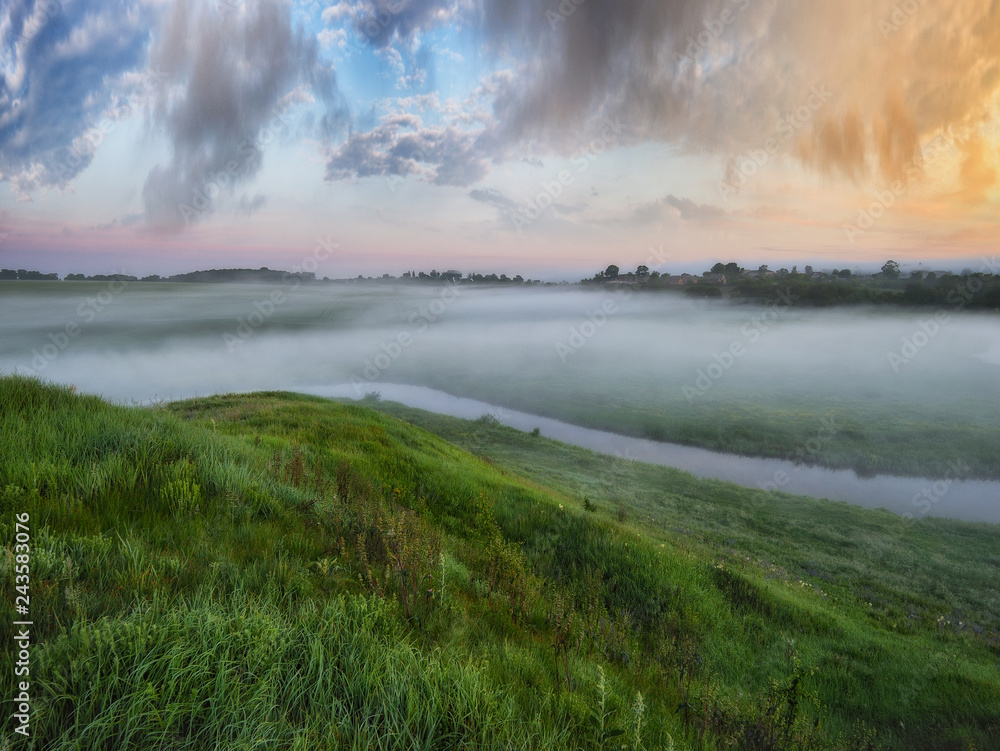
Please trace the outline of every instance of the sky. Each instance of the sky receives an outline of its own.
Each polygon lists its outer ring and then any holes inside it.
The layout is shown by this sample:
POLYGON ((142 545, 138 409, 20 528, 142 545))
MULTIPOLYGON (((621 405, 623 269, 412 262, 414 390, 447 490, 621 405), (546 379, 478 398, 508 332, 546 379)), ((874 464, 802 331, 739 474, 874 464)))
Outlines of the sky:
POLYGON ((700 272, 720 260, 755 266, 876 269, 891 257, 907 268, 995 270, 1000 225, 1000 0, 343 0, 327 3, 278 0, 0 0, 0 266, 52 272, 162 274, 221 267, 293 268, 325 248, 317 275, 336 278, 438 268, 574 281, 615 263, 625 270, 643 264, 662 273, 700 272))

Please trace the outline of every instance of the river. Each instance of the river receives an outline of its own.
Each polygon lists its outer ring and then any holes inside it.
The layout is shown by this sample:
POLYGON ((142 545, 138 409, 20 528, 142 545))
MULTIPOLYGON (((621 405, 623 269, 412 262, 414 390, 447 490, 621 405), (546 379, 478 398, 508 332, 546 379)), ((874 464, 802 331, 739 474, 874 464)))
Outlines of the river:
MULTIPOLYGON (((853 470, 834 470, 782 460, 725 454, 690 446, 646 440, 583 427, 413 385, 379 383, 376 387, 382 398, 416 408, 464 419, 474 419, 489 413, 503 424, 522 431, 538 428, 545 437, 608 455, 680 469, 699 477, 728 481, 747 487, 846 502, 870 508, 883 508, 898 514, 914 517, 929 515, 972 521, 1000 523, 1000 481, 929 479, 892 476, 859 477, 853 470)), ((351 383, 326 387, 301 387, 293 390, 329 398, 357 399, 357 391, 351 383)))

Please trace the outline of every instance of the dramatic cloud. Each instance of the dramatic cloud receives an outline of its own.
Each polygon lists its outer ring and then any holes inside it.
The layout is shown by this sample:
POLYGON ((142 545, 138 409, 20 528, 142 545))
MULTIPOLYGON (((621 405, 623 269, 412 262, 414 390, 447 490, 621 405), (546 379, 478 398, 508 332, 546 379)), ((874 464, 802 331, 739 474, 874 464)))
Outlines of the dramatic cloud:
POLYGON ((136 79, 124 76, 145 58, 152 13, 144 3, 128 0, 65 2, 58 0, 14 0, 4 3, 0 17, 0 179, 9 180, 14 193, 25 200, 41 188, 64 187, 88 165, 118 115, 113 111, 129 105, 118 97, 134 95, 136 79))
POLYGON ((3 247, 48 249, 128 247, 129 254, 186 245, 182 227, 199 221, 202 244, 265 253, 337 221, 344 243, 378 254, 405 241, 411 253, 459 255, 471 246, 532 259, 599 259, 609 246, 643 249, 660 234, 689 254, 780 256, 791 248, 840 265, 852 257, 977 253, 995 238, 1000 194, 1000 0, 846 0, 818 4, 809 0, 323 0, 0 0, 0 192, 12 234, 3 247), (408 181, 387 206, 359 212, 375 194, 348 183, 408 181), (573 176, 573 188, 548 190, 564 168, 573 176), (141 232, 120 218, 132 215, 159 232, 141 232), (362 224, 358 216, 384 209, 382 222, 362 224), (462 209, 482 219, 493 206, 497 221, 467 221, 462 209), (863 223, 871 227, 861 235, 844 232, 863 223))
POLYGON ((198 220, 211 213, 218 198, 256 175, 261 166, 264 147, 284 132, 288 123, 287 112, 292 103, 308 100, 307 88, 328 104, 328 114, 319 127, 328 134, 336 129, 338 93, 333 72, 318 61, 316 40, 292 30, 288 5, 280 0, 259 0, 219 14, 214 8, 187 0, 178 0, 150 56, 151 66, 163 74, 153 111, 153 122, 167 132, 172 148, 172 160, 151 170, 142 192, 147 220, 154 228, 175 229, 198 220))
MULTIPOLYGON (((458 21, 476 24, 489 50, 518 62, 513 73, 491 88, 491 138, 478 140, 479 159, 526 158, 528 145, 540 152, 570 154, 610 116, 626 125, 620 144, 657 140, 676 144, 691 152, 718 155, 724 163, 773 141, 771 152, 789 155, 822 174, 850 180, 906 181, 920 163, 920 144, 950 126, 977 127, 1000 93, 1000 3, 983 0, 956 0, 945 9, 926 3, 899 4, 894 0, 846 0, 831 6, 796 0, 778 3, 743 0, 593 0, 552 3, 547 0, 485 0, 476 6, 445 0, 379 0, 332 5, 324 14, 326 21, 349 22, 371 46, 399 56, 394 47, 410 44, 427 28, 458 21)), ((385 139, 384 129, 372 138, 385 139)))
POLYGON ((337 24, 348 20, 352 23, 357 34, 375 48, 387 48, 399 39, 407 39, 416 34, 452 22, 468 4, 454 0, 358 0, 351 2, 341 1, 323 10, 322 19, 327 22, 337 24))
POLYGON ((1000 4, 983 0, 957 0, 944 9, 927 3, 898 4, 890 0, 852 0, 825 6, 804 2, 760 3, 749 0, 668 0, 652 3, 641 0, 592 0, 555 6, 533 0, 486 0, 482 20, 496 46, 537 51, 517 86, 496 99, 496 116, 508 141, 548 141, 555 148, 569 148, 599 115, 621 116, 634 139, 653 138, 685 144, 693 150, 732 153, 761 146, 786 117, 802 132, 789 131, 791 151, 810 167, 856 180, 871 174, 887 180, 904 179, 904 168, 918 159, 920 142, 949 125, 974 126, 1000 89, 1000 4), (829 87, 835 97, 818 112, 806 110, 814 86, 829 87))
POLYGON ((327 164, 326 180, 338 180, 376 176, 394 176, 401 177, 411 174, 420 175, 426 181, 439 185, 467 186, 484 178, 490 170, 480 140, 482 133, 463 131, 451 126, 424 126, 421 119, 414 115, 398 114, 385 117, 378 126, 366 133, 354 133, 331 155, 327 164))

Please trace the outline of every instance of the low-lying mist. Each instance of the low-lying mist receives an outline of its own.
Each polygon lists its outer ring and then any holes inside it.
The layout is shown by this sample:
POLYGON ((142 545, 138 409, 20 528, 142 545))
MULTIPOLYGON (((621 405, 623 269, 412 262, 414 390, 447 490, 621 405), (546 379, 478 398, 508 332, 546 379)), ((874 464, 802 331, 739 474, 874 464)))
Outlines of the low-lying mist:
MULTIPOLYGON (((821 428, 821 419, 837 420, 843 456, 831 454, 828 464, 882 473, 942 475, 959 453, 947 454, 951 433, 932 434, 942 426, 979 431, 976 443, 995 455, 1000 433, 1000 328, 996 316, 944 309, 856 308, 805 308, 790 300, 767 306, 691 299, 677 292, 631 293, 624 287, 595 290, 562 287, 499 289, 458 286, 374 285, 291 286, 67 283, 12 283, 0 289, 0 371, 33 374, 120 402, 176 399, 227 391, 315 389, 350 382, 358 398, 386 383, 415 384, 592 427, 661 440, 676 440, 734 452, 782 456, 821 428), (937 440, 941 451, 908 447, 937 440)), ((988 458, 968 471, 970 476, 996 477, 988 458)), ((801 459, 822 461, 825 448, 801 459)))

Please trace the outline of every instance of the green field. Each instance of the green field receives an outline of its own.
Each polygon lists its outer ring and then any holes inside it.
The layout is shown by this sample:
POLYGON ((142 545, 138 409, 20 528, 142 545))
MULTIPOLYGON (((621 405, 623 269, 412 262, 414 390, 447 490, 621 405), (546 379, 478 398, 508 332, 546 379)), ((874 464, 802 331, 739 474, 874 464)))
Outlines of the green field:
MULTIPOLYGON (((14 601, 14 514, 31 514, 32 737, 36 748, 302 748, 956 749, 1000 749, 1000 530, 995 526, 927 518, 915 521, 843 504, 764 493, 597 455, 500 426, 490 420, 462 421, 381 403, 361 407, 284 393, 210 397, 146 409, 121 407, 29 379, 0 378, 0 435, 5 597, 14 601)), ((14 697, 14 656, 7 650, 0 660, 0 696, 14 697)), ((14 748, 25 747, 8 719, 5 733, 14 748)), ((9 645, 15 633, 8 618, 1 636, 9 645)))
POLYGON ((963 373, 963 389, 950 392, 928 393, 880 390, 867 393, 848 379, 824 392, 814 386, 798 390, 794 383, 747 379, 716 384, 712 390, 690 403, 680 392, 687 383, 663 372, 637 372, 624 367, 619 373, 587 352, 580 354, 580 367, 550 370, 529 366, 518 369, 516 379, 504 372, 469 372, 439 360, 433 367, 406 375, 409 382, 590 428, 651 440, 690 445, 738 455, 797 460, 834 469, 855 470, 860 476, 889 475, 924 477, 954 477, 956 465, 965 479, 1000 479, 1000 412, 983 407, 998 396, 998 379, 991 373, 963 373), (827 421, 836 424, 836 433, 825 437, 817 451, 804 451, 827 421))

